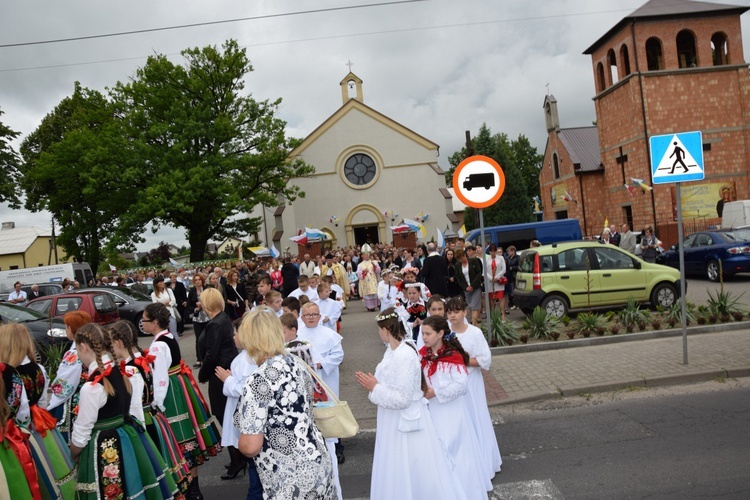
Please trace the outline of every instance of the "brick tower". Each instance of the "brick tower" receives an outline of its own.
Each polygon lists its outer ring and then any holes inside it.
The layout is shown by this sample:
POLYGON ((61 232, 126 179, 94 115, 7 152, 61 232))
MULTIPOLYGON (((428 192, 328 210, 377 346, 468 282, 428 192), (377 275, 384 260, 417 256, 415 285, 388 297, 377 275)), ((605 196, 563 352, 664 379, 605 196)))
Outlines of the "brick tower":
MULTIPOLYGON (((598 234, 606 218, 612 223, 629 222, 636 231, 651 224, 665 243, 676 243, 675 184, 652 186, 648 140, 650 136, 700 130, 703 135, 705 181, 681 183, 683 213, 686 233, 721 222, 716 205, 723 195, 731 199, 746 199, 750 197, 748 178, 750 171, 750 77, 743 53, 740 17, 749 7, 680 0, 650 0, 610 29, 583 53, 591 56, 596 92, 594 97, 602 171, 590 182, 579 181, 581 199, 585 200, 585 234, 598 234), (645 193, 636 187, 633 193, 624 185, 632 185, 632 178, 642 179, 654 189, 645 193)), ((545 218, 554 218, 554 213, 548 213, 545 204, 545 218)))

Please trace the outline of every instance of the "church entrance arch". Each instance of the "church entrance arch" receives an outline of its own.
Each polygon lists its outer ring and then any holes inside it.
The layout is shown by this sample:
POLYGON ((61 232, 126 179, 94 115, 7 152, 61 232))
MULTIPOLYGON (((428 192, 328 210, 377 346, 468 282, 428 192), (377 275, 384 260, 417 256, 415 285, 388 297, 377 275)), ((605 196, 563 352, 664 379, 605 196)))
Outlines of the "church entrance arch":
POLYGON ((351 245, 368 243, 372 244, 386 241, 385 236, 385 220, 380 210, 375 206, 368 204, 361 204, 351 209, 346 219, 346 226, 347 244, 351 245))

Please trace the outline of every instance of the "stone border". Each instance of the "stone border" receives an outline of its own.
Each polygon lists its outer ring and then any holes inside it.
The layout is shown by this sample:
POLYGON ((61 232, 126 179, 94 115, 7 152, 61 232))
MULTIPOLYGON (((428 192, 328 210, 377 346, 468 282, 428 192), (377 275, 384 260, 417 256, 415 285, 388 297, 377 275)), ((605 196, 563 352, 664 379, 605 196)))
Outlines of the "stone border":
MULTIPOLYGON (((491 348, 492 355, 504 355, 563 349, 589 346, 613 344, 625 342, 646 340, 682 336, 682 328, 632 333, 621 333, 616 335, 596 336, 581 339, 549 341, 530 344, 522 344, 491 348)), ((729 331, 746 329, 750 330, 750 320, 740 322, 692 326, 687 328, 688 335, 712 333, 718 331, 729 331)))

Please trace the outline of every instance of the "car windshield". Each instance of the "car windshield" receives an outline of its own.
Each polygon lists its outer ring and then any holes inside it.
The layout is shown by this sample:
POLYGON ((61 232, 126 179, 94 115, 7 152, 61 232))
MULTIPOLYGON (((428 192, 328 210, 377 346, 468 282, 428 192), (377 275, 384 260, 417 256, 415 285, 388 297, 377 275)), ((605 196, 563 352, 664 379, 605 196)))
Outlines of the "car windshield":
POLYGON ((0 304, 0 315, 5 320, 20 323, 35 321, 41 319, 46 319, 46 316, 36 311, 23 307, 4 304, 0 304))
POLYGON ((729 242, 745 242, 750 241, 750 229, 737 229, 735 230, 729 231, 721 233, 729 242))

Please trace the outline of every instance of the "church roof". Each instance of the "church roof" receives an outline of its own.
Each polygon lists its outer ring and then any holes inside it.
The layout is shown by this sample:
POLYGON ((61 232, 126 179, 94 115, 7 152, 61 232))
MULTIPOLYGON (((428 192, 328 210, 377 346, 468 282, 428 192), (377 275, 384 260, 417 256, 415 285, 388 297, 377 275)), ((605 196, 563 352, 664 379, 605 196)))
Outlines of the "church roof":
POLYGON ((574 165, 574 171, 578 173, 599 171, 603 169, 600 152, 598 132, 596 126, 589 126, 585 127, 581 127, 561 129, 558 133, 558 137, 571 159, 574 165))
POLYGON ((32 244, 40 237, 51 237, 51 230, 46 228, 38 227, 21 227, 17 228, 4 229, 0 230, 0 255, 7 255, 25 253, 32 244))
POLYGON ((386 126, 395 130, 406 137, 428 149, 438 149, 439 145, 420 135, 392 119, 359 101, 353 98, 350 99, 305 138, 300 145, 291 152, 289 156, 293 158, 301 154, 322 135, 350 112, 354 110, 360 111, 386 126))
POLYGON ((647 18, 680 18, 733 13, 739 15, 747 11, 750 7, 715 3, 684 0, 650 0, 624 18, 587 49, 583 53, 589 56, 613 34, 619 31, 626 25, 637 20, 647 18))

